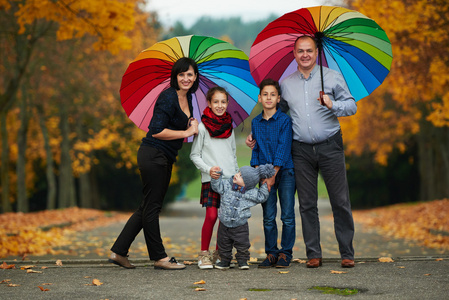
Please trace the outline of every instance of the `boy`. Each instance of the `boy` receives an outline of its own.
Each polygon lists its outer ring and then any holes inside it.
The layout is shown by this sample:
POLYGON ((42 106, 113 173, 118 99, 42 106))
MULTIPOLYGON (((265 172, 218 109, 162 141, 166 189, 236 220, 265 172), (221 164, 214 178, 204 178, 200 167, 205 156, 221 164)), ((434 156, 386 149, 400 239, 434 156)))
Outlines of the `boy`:
POLYGON ((280 100, 280 87, 277 81, 266 79, 260 83, 260 92, 258 99, 263 107, 262 113, 255 117, 251 123, 252 137, 256 142, 252 152, 251 165, 256 167, 262 164, 272 164, 276 172, 274 176, 263 181, 268 187, 270 193, 267 201, 262 204, 265 240, 266 259, 260 264, 258 268, 267 268, 271 267, 284 268, 289 267, 292 257, 292 251, 295 240, 295 214, 294 210, 295 202, 295 181, 293 160, 291 155, 292 133, 292 120, 277 107, 280 100), (277 196, 278 194, 281 210, 282 229, 281 250, 277 246, 278 232, 276 223, 277 207, 277 196))
MULTIPOLYGON (((218 213, 218 217, 220 221, 217 236, 218 249, 221 261, 214 266, 219 269, 229 269, 232 256, 232 250, 234 246, 238 252, 235 255, 240 269, 244 270, 249 269, 248 262, 250 255, 249 250, 250 246, 248 220, 251 216, 250 207, 254 206, 267 200, 269 194, 267 185, 264 183, 260 189, 256 188, 261 178, 269 178, 276 174, 272 165, 261 165, 258 169, 247 166, 242 167, 239 172, 229 179, 222 179, 221 175, 217 180, 212 177, 211 182, 212 189, 221 195, 221 203, 218 213)), ((218 173, 222 174, 222 170, 218 173)))

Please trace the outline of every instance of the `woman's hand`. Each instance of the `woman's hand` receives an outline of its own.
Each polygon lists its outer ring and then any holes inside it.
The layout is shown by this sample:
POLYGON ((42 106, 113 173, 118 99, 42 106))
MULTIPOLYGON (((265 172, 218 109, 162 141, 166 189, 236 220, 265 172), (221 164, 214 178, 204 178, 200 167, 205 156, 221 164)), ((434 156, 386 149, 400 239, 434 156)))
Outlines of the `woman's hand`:
POLYGON ((186 131, 188 135, 188 136, 197 135, 198 133, 198 129, 199 121, 194 118, 190 118, 189 121, 188 127, 186 131))

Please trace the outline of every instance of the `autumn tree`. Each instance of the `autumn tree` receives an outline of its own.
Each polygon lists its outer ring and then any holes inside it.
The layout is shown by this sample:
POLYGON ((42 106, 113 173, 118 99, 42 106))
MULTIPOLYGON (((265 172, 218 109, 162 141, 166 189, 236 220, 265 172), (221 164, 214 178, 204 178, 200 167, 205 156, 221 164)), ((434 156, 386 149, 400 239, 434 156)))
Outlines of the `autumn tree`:
POLYGON ((348 154, 360 155, 364 152, 373 152, 377 162, 386 166, 389 156, 396 149, 403 153, 409 146, 416 143, 418 150, 417 160, 410 163, 419 163, 420 185, 420 200, 442 199, 449 196, 449 54, 447 50, 449 45, 449 1, 439 0, 348 0, 348 6, 375 20, 386 32, 392 44, 393 52, 393 63, 390 73, 382 85, 368 97, 358 102, 358 113, 353 117, 342 120, 348 154))
POLYGON ((2 211, 11 211, 10 201, 8 172, 10 167, 9 162, 9 148, 7 122, 7 116, 18 96, 24 77, 30 70, 30 66, 35 48, 50 31, 55 30, 57 40, 79 39, 85 36, 91 36, 97 39, 92 45, 95 50, 108 50, 112 53, 118 53, 119 49, 130 48, 131 40, 125 34, 134 27, 135 6, 143 1, 133 0, 124 1, 114 0, 88 1, 84 0, 74 1, 30 0, 26 1, 12 0, 0 0, 0 23, 2 27, 1 39, 2 51, 0 68, 2 72, 0 91, 0 113, 2 144, 1 169, 2 197, 2 211))

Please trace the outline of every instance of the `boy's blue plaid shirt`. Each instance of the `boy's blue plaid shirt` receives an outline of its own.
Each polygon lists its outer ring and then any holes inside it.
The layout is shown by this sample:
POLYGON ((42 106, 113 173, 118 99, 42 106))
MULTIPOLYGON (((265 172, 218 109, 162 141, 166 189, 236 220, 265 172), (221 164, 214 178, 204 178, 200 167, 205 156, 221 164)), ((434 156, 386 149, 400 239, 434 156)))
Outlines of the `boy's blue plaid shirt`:
POLYGON ((292 134, 292 122, 290 117, 278 109, 274 115, 269 120, 265 120, 262 116, 263 112, 253 119, 251 125, 252 137, 256 140, 256 144, 252 152, 252 156, 250 164, 253 166, 270 163, 274 166, 279 166, 283 168, 294 168, 291 154, 292 134))

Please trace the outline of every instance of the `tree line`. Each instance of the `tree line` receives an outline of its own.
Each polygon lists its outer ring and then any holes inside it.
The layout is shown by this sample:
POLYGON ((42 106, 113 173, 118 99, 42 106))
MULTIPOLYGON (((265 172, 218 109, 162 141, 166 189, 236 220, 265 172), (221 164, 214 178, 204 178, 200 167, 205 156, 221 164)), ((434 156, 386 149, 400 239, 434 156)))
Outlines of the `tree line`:
MULTIPOLYGON (((164 31, 157 19, 157 12, 148 12, 146 1, 136 0, 66 1, 62 0, 22 1, 0 0, 0 116, 1 158, 0 183, 2 212, 50 209, 76 206, 109 209, 132 209, 140 199, 140 180, 137 168, 136 152, 144 133, 129 120, 120 105, 119 92, 121 77, 130 61, 141 51, 159 40, 179 35, 192 34, 212 36, 230 41, 247 53, 256 36, 277 15, 261 21, 245 23, 238 18, 221 19, 201 18, 190 29, 177 22, 169 31, 164 31)), ((385 30, 393 45, 393 66, 386 80, 373 94, 358 102, 358 114, 341 120, 345 142, 351 198, 355 206, 374 206, 406 201, 431 200, 449 197, 449 54, 446 50, 449 43, 448 26, 449 3, 441 0, 425 1, 347 0, 350 8, 357 10, 372 18, 385 30), (398 14, 408 16, 399 19, 398 14)), ((199 174, 188 159, 189 145, 182 150, 172 178, 169 201, 173 200, 184 184, 199 174)), ((245 130, 235 132, 245 136, 250 126, 245 126, 245 130)))

